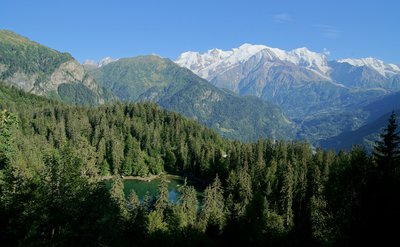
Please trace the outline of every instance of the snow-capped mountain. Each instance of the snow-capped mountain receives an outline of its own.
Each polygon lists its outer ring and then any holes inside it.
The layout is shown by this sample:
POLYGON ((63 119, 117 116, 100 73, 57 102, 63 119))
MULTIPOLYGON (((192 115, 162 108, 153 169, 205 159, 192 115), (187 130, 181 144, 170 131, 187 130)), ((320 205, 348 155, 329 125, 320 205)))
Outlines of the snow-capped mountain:
POLYGON ((292 50, 293 51, 287 51, 262 45, 244 44, 237 48, 234 48, 230 51, 225 51, 218 49, 209 50, 205 53, 202 54, 198 52, 186 52, 181 54, 175 62, 180 66, 188 68, 200 76, 208 80, 212 81, 214 78, 227 71, 241 65, 255 56, 258 56, 258 59, 272 64, 274 62, 285 62, 293 64, 314 72, 323 77, 328 77, 329 68, 327 62, 326 56, 323 54, 313 52, 304 47, 292 50))
MULTIPOLYGON (((221 88, 228 89, 242 95, 254 95, 263 99, 276 103, 282 107, 290 116, 306 114, 308 112, 303 106, 300 111, 296 102, 297 97, 312 97, 316 103, 321 101, 320 97, 326 97, 315 93, 314 86, 321 87, 320 83, 327 87, 339 87, 329 78, 330 68, 325 54, 313 52, 305 48, 300 48, 289 51, 262 45, 258 45, 244 44, 237 48, 227 51, 216 49, 210 50, 203 54, 196 52, 187 52, 182 54, 175 62, 179 65, 190 69, 195 73, 208 80, 213 84, 221 88)), ((306 108, 314 106, 311 102, 306 108)))
POLYGON ((112 62, 114 62, 118 60, 119 59, 114 59, 110 57, 106 57, 102 59, 98 62, 98 67, 101 67, 106 65, 112 62))
POLYGON ((347 63, 353 66, 358 67, 364 67, 362 66, 368 67, 375 70, 383 76, 387 77, 396 74, 400 73, 400 69, 397 65, 393 64, 387 64, 385 63, 381 60, 375 58, 369 57, 368 58, 354 59, 343 59, 337 60, 337 62, 342 63, 347 63))
POLYGON ((389 64, 375 58, 367 57, 369 58, 353 59, 342 59, 329 62, 329 66, 331 67, 331 73, 330 75, 333 80, 338 81, 347 87, 363 89, 370 88, 380 88, 392 92, 400 90, 400 67, 394 64, 389 64))
POLYGON ((88 68, 99 68, 108 64, 112 62, 114 62, 118 60, 110 57, 106 57, 97 62, 93 60, 88 59, 84 61, 83 66, 87 67, 88 68))
POLYGON ((344 59, 336 61, 329 61, 325 53, 313 52, 304 47, 288 51, 263 45, 245 44, 227 51, 216 49, 209 50, 205 53, 193 52, 182 53, 175 62, 180 66, 185 67, 219 87, 228 89, 242 95, 254 95, 265 100, 271 101, 281 106, 289 116, 300 117, 320 111, 324 111, 328 108, 342 107, 346 105, 367 101, 374 97, 393 91, 400 90, 400 70, 398 66, 393 64, 387 64, 375 58, 355 59, 344 59))

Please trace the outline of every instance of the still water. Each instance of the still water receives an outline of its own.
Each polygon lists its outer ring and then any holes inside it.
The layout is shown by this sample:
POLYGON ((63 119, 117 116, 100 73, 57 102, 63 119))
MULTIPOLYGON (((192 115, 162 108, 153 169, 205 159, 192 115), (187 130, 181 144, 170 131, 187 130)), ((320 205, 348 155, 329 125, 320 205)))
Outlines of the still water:
MULTIPOLYGON (((134 179, 124 179, 124 192, 127 200, 132 189, 134 190, 141 201, 144 200, 143 199, 147 192, 151 197, 157 196, 158 191, 158 187, 161 179, 157 178, 150 181, 145 181, 134 179)), ((179 194, 179 189, 184 183, 184 178, 177 176, 167 176, 168 183, 169 201, 174 203, 178 200, 179 194)), ((105 181, 107 189, 111 187, 111 180, 107 180, 105 181)), ((198 199, 201 199, 201 193, 197 189, 198 199)), ((191 184, 188 182, 189 186, 191 184)))

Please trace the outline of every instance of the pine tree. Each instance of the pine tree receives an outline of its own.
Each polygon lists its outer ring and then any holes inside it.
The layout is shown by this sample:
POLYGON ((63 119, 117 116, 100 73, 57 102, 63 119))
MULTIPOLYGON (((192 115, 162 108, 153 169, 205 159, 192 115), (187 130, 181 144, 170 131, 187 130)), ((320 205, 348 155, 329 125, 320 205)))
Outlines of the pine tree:
POLYGON ((116 176, 113 181, 112 184, 110 192, 110 196, 115 205, 117 205, 120 211, 120 215, 124 218, 128 218, 127 204, 124 192, 124 186, 122 178, 120 176, 116 176))
POLYGON ((294 217, 292 205, 293 205, 294 181, 294 170, 292 165, 289 161, 288 163, 283 177, 282 185, 280 193, 281 193, 281 208, 284 218, 285 222, 285 226, 290 230, 293 226, 293 215, 294 217))
POLYGON ((197 214, 198 202, 196 194, 196 191, 193 186, 188 186, 186 183, 186 178, 184 184, 180 189, 179 205, 178 207, 184 218, 183 226, 192 225, 196 222, 197 214))
POLYGON ((130 214, 131 221, 133 221, 134 222, 138 213, 140 209, 140 201, 135 191, 135 190, 132 189, 129 195, 128 205, 128 209, 130 214))
POLYGON ((15 117, 6 110, 2 110, 4 111, 0 111, 0 169, 4 168, 5 165, 9 162, 13 152, 11 140, 12 136, 12 132, 11 128, 14 123, 15 123, 16 119, 15 117))
POLYGON ((399 174, 400 162, 400 137, 397 128, 396 115, 393 111, 390 116, 388 125, 380 136, 381 140, 377 141, 373 153, 377 167, 376 172, 372 169, 365 193, 367 201, 363 202, 364 220, 366 227, 366 234, 372 243, 384 245, 396 240, 397 230, 393 225, 400 220, 400 213, 399 209, 400 205, 400 178, 399 174))
POLYGON ((390 116, 388 125, 380 136, 381 140, 377 141, 373 152, 375 160, 378 166, 378 170, 383 179, 391 175, 395 175, 397 171, 400 164, 400 137, 398 131, 397 133, 397 128, 396 115, 393 110, 390 116))
POLYGON ((207 187, 204 193, 204 197, 203 206, 200 218, 200 227, 204 230, 209 230, 213 236, 220 233, 224 227, 225 221, 225 205, 224 201, 222 185, 217 175, 212 185, 207 187))
POLYGON ((158 188, 158 195, 157 199, 155 203, 155 209, 160 211, 162 212, 168 205, 168 199, 169 195, 168 186, 168 181, 166 177, 167 176, 161 176, 161 180, 159 185, 158 188))
POLYGON ((178 235, 194 227, 197 219, 198 206, 198 202, 197 198, 196 191, 193 186, 188 186, 185 179, 184 185, 178 189, 179 191, 179 195, 178 200, 175 204, 171 204, 166 213, 165 219, 167 222, 170 231, 174 234, 178 235))

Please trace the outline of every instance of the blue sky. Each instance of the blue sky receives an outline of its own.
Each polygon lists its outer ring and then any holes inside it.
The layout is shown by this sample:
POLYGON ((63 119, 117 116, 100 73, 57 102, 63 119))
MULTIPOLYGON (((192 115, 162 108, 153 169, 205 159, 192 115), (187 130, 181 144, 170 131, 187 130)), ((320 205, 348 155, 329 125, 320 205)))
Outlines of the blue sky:
POLYGON ((1 0, 0 28, 14 31, 33 40, 55 49, 68 52, 81 62, 88 58, 98 60, 107 55, 116 58, 150 54, 156 54, 174 59, 182 52, 190 50, 203 52, 212 48, 232 49, 244 43, 261 44, 288 50, 300 47, 306 47, 313 51, 322 52, 325 48, 330 54, 329 59, 348 58, 355 58, 371 56, 393 63, 400 64, 400 1, 396 0, 359 1, 355 0, 316 1, 312 0, 245 0, 241 1, 229 0, 157 0, 129 1, 119 0, 99 1, 70 0, 66 1, 34 0, 1 0))

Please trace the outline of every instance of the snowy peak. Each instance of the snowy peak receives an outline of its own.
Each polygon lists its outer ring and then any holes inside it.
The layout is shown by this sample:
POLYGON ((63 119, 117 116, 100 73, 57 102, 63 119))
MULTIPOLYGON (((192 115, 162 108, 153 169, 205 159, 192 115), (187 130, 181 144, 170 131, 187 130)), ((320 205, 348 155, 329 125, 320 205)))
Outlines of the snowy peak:
POLYGON ((325 75, 328 73, 329 69, 327 58, 325 54, 313 52, 309 50, 305 47, 301 48, 298 48, 293 50, 289 52, 289 55, 294 63, 298 65, 306 68, 319 70, 321 72, 325 75))
POLYGON ((256 55, 271 64, 275 62, 288 62, 312 71, 325 78, 327 78, 329 69, 327 59, 325 55, 321 53, 316 53, 309 50, 305 47, 287 51, 262 45, 254 45, 246 43, 229 51, 225 51, 218 49, 212 49, 202 54, 198 52, 186 52, 181 54, 175 62, 179 65, 187 68, 191 70, 195 73, 204 78, 210 80, 216 75, 224 72, 234 67, 239 66, 247 61, 256 55))
POLYGON ((342 59, 337 61, 337 62, 342 63, 347 63, 353 66, 360 67, 364 66, 373 69, 379 73, 380 74, 386 77, 395 74, 400 73, 400 69, 397 65, 393 64, 387 64, 385 63, 381 60, 375 58, 369 57, 365 58, 357 59, 342 59))
POLYGON ((224 59, 230 55, 230 52, 226 52, 219 49, 212 49, 203 54, 196 52, 189 51, 189 52, 182 53, 177 60, 177 62, 180 66, 188 68, 191 70, 198 72, 203 68, 204 68, 220 61, 224 59))
POLYGON ((119 59, 114 59, 110 57, 106 57, 97 62, 93 60, 88 59, 84 61, 83 65, 86 66, 94 67, 98 68, 106 65, 112 62, 114 62, 118 60, 119 59))
POLYGON ((245 61, 260 51, 266 48, 266 46, 246 44, 244 44, 237 48, 234 48, 229 51, 224 51, 220 49, 211 49, 204 53, 190 51, 182 53, 175 62, 179 65, 187 68, 193 71, 197 74, 204 78, 208 78, 209 72, 214 70, 218 67, 221 67, 222 65, 229 66, 245 61))
POLYGON ((110 57, 106 57, 102 59, 98 62, 98 67, 101 67, 106 65, 112 62, 114 62, 118 60, 119 59, 114 59, 110 57))
POLYGON ((230 62, 234 63, 238 62, 242 62, 245 61, 259 52, 269 47, 262 45, 256 45, 248 44, 246 43, 237 48, 233 48, 232 50, 232 54, 230 58, 230 62))

